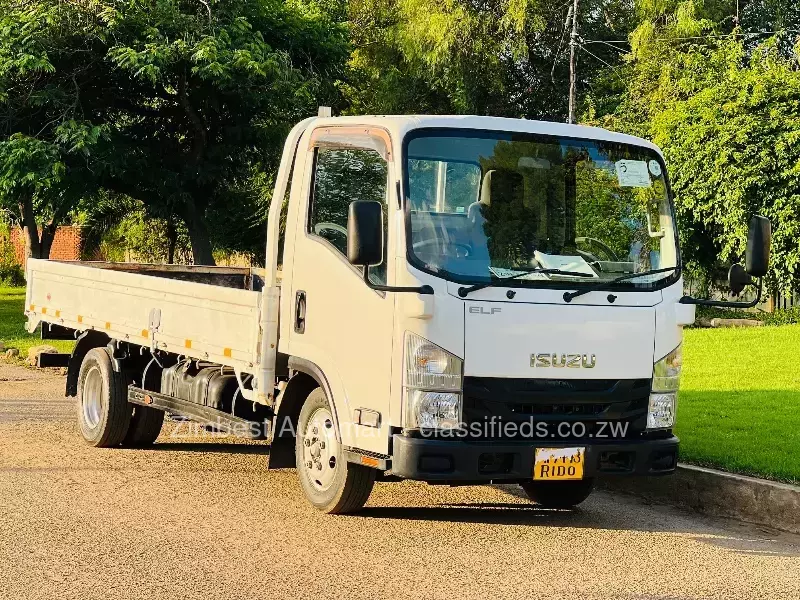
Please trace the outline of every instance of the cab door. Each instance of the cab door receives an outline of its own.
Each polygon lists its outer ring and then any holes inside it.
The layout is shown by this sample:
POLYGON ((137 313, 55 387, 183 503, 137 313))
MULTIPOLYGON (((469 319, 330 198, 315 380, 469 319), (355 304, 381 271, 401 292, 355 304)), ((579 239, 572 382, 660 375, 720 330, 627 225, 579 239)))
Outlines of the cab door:
POLYGON ((389 200, 394 186, 388 184, 394 180, 389 137, 382 131, 376 135, 363 128, 329 127, 312 131, 305 145, 301 140, 299 152, 307 152, 302 204, 298 210, 293 254, 291 293, 292 305, 289 351, 291 355, 311 361, 322 371, 330 387, 332 405, 344 446, 388 454, 390 385, 391 381, 394 295, 372 290, 363 282, 363 271, 349 263, 346 257, 348 207, 353 200, 380 201, 384 207, 384 260, 380 265, 370 268, 369 277, 375 283, 386 284, 391 275, 388 239, 389 200))

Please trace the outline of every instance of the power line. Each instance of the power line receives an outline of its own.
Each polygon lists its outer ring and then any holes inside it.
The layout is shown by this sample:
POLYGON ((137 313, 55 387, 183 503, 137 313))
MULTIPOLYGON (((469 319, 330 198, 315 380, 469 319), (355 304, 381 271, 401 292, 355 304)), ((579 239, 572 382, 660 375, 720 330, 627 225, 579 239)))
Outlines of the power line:
MULTIPOLYGON (((772 35, 784 33, 800 33, 800 30, 788 29, 783 30, 756 32, 742 32, 726 34, 711 34, 703 36, 675 37, 677 38, 669 37, 655 38, 655 41, 683 41, 694 40, 717 39, 740 36, 749 36, 754 37, 766 35, 772 35)), ((604 44, 613 47, 613 44, 630 44, 630 40, 583 40, 583 44, 604 44)))
POLYGON ((579 44, 579 48, 600 62, 609 67, 613 69, 615 66, 606 61, 593 53, 587 49, 583 46, 579 44))
POLYGON ((597 40, 591 41, 581 40, 583 44, 592 43, 602 43, 619 52, 625 52, 628 50, 613 45, 613 43, 607 42, 603 40, 597 40))

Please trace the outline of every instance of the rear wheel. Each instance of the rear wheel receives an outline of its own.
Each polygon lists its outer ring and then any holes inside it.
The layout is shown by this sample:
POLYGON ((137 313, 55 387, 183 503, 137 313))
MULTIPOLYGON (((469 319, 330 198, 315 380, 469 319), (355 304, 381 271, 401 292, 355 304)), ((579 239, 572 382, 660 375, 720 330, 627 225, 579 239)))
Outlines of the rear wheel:
POLYGON ((583 502, 592 492, 594 485, 594 479, 588 478, 583 480, 565 481, 531 481, 520 484, 524 491, 532 501, 546 508, 571 508, 583 502))
POLYGON ((118 446, 126 436, 131 419, 132 408, 127 399, 127 384, 123 375, 114 371, 109 353, 105 348, 93 348, 85 355, 79 372, 78 385, 78 422, 81 433, 87 443, 97 447, 109 447, 118 446))
POLYGON ((135 405, 133 409, 133 413, 128 431, 123 443, 124 446, 139 447, 148 446, 153 444, 159 435, 163 424, 165 414, 164 411, 149 407, 139 405, 135 405))
POLYGON ((372 490, 376 473, 373 469, 357 464, 349 463, 345 460, 342 446, 336 437, 336 431, 331 410, 324 392, 320 387, 309 394, 300 413, 296 441, 296 462, 298 475, 302 489, 308 499, 318 509, 329 514, 344 514, 357 511, 364 506, 372 490))

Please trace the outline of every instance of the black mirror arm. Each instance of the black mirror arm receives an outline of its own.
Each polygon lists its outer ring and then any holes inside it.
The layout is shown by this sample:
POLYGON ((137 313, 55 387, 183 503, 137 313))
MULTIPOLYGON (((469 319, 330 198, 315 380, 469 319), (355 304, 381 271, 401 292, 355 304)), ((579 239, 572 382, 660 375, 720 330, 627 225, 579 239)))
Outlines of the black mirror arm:
POLYGON ((762 278, 758 278, 757 298, 750 302, 741 302, 719 301, 694 298, 690 296, 685 296, 680 299, 678 303, 685 304, 691 304, 705 306, 724 308, 753 308, 761 301, 763 281, 762 278))
POLYGON ((424 295, 433 295, 434 291, 432 287, 428 285, 424 285, 419 287, 400 287, 375 284, 369 280, 369 267, 364 265, 363 272, 364 283, 370 288, 377 291, 407 293, 416 293, 424 295))

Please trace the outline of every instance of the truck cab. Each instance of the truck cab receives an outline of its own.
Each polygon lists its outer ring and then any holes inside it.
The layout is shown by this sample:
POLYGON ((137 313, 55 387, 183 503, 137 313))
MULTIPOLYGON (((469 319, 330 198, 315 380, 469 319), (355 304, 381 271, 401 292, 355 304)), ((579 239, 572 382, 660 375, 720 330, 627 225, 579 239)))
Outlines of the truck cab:
MULTIPOLYGON (((675 213, 664 158, 656 146, 644 140, 589 127, 485 117, 348 117, 311 120, 286 146, 293 159, 283 255, 278 352, 310 366, 323 377, 331 417, 343 450, 384 463, 395 476, 442 483, 537 482, 539 488, 582 491, 565 498, 570 505, 599 475, 663 475, 676 469, 678 439, 672 434, 680 370, 682 327, 694 321, 694 305, 679 303, 683 290, 675 213)), ((334 449, 297 459, 299 468, 307 471, 310 487, 320 489, 334 449)))

